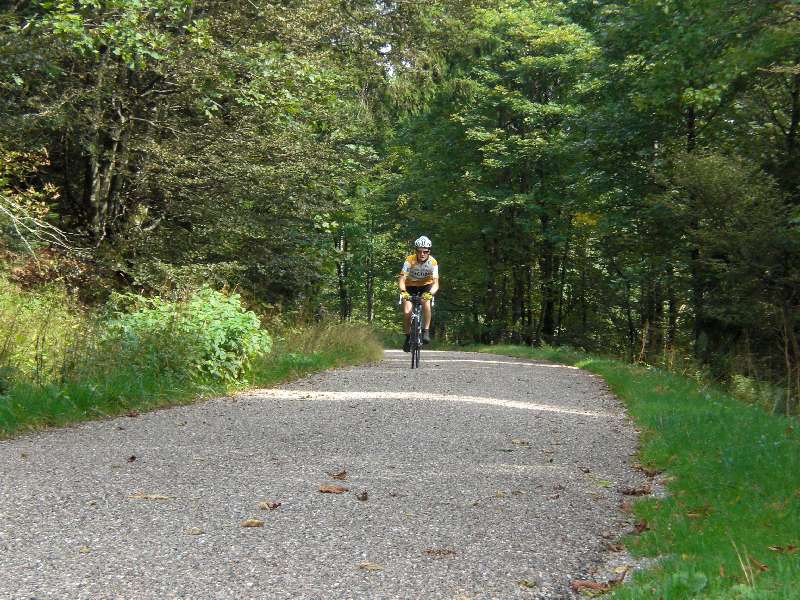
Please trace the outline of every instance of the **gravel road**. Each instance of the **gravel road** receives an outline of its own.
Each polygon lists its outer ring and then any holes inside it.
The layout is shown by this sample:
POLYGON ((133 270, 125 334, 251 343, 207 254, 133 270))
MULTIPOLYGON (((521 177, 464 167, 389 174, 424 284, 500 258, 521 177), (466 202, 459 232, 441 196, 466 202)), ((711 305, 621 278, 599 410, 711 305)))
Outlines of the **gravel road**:
POLYGON ((389 350, 381 363, 322 373, 276 389, 260 390, 177 408, 43 432, 0 442, 0 599, 86 598, 281 599, 411 598, 416 599, 571 598, 570 581, 577 579, 607 580, 612 566, 625 563, 625 556, 607 546, 633 527, 629 515, 620 510, 623 488, 642 486, 646 477, 633 467, 637 436, 621 405, 600 379, 575 368, 492 355, 423 351, 422 369, 411 371, 407 354, 389 350), (349 490, 340 494, 319 492, 323 485, 337 485, 349 490), (264 521, 262 526, 242 527, 249 518, 264 521))

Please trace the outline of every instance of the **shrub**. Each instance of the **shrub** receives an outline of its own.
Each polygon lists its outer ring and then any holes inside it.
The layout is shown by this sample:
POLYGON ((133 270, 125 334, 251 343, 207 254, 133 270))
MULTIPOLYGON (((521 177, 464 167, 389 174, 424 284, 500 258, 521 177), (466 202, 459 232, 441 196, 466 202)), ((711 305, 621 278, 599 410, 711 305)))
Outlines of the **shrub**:
POLYGON ((257 315, 242 306, 240 296, 236 294, 226 295, 209 288, 203 288, 184 302, 172 302, 129 294, 116 296, 113 301, 118 305, 129 304, 130 312, 116 312, 108 323, 106 343, 143 369, 156 372, 166 371, 175 374, 187 373, 191 377, 221 381, 235 381, 241 378, 252 359, 268 353, 271 348, 271 337, 262 330, 257 315))

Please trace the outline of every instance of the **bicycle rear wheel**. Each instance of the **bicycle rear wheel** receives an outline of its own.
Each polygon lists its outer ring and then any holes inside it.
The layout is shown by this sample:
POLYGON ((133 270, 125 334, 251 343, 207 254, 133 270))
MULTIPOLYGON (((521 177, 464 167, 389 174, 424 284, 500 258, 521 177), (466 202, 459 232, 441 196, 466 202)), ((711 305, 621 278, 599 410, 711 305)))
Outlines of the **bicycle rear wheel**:
POLYGON ((411 368, 413 369, 418 366, 418 350, 420 341, 419 336, 418 328, 414 322, 412 322, 410 342, 411 356, 411 368))

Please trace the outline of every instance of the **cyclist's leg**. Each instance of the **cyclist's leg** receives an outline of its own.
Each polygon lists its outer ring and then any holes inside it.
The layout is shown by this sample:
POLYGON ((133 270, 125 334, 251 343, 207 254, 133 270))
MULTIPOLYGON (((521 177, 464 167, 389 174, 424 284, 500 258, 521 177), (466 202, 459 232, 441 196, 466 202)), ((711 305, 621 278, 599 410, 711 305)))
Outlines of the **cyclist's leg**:
POLYGON ((410 321, 412 309, 412 303, 407 300, 403 302, 404 322, 404 334, 408 335, 410 327, 410 321))
MULTIPOLYGON (((422 340, 425 344, 430 343, 430 338, 429 331, 432 318, 431 300, 423 300, 422 304, 423 320, 423 326, 422 340)), ((429 292, 432 286, 428 285, 424 287, 424 292, 429 292)))

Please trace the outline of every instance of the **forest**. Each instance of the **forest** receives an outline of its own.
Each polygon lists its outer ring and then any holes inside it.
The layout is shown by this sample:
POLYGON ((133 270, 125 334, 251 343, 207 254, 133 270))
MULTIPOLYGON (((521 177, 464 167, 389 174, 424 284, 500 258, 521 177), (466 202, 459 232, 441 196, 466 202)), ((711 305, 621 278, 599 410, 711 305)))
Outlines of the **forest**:
POLYGON ((119 291, 174 300, 204 285, 237 292, 252 308, 292 321, 338 319, 398 330, 397 275, 415 237, 428 235, 442 272, 434 325, 438 342, 567 346, 712 377, 744 386, 772 385, 775 412, 795 412, 800 398, 800 1, 787 0, 5 0, 0 13, 0 248, 8 279, 25 290, 60 284, 82 305, 100 307, 119 291))

